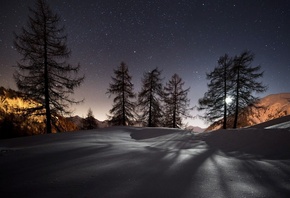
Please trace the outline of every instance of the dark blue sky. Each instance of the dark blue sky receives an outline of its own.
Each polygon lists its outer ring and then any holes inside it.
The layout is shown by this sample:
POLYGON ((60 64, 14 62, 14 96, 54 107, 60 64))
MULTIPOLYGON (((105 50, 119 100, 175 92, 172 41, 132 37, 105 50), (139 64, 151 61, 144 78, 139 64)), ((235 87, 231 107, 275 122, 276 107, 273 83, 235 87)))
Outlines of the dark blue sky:
MULTIPOLYGON (((63 1, 55 0, 49 0, 50 7, 60 15, 68 33, 68 45, 72 52, 69 62, 73 64, 80 63, 82 68, 80 73, 85 74, 86 78, 82 86, 75 91, 74 98, 79 99, 85 98, 85 103, 74 107, 76 115, 85 116, 89 108, 92 108, 95 117, 101 120, 105 120, 113 101, 105 93, 111 80, 112 71, 123 61, 127 64, 135 85, 136 93, 140 90, 141 78, 144 72, 149 71, 157 67, 163 71, 164 83, 175 73, 179 74, 185 81, 185 88, 191 87, 189 96, 191 100, 191 105, 195 106, 198 100, 207 91, 205 73, 213 70, 219 57, 227 53, 232 56, 240 54, 244 50, 251 50, 256 56, 253 65, 261 65, 265 73, 262 81, 269 86, 268 91, 260 96, 264 96, 273 93, 290 92, 290 35, 290 3, 286 0, 246 0, 242 1, 218 0, 201 1, 187 0, 150 0, 146 1, 124 0, 86 0, 82 1, 74 0, 63 1)), ((29 13, 28 8, 34 6, 34 0, 1 0, 0 5, 0 86, 16 89, 12 76, 15 68, 11 67, 21 58, 13 46, 13 32, 19 32, 20 28, 26 25, 29 13)), ((197 119, 185 121, 192 125, 206 126, 202 121, 197 119)), ((199 113, 195 111, 191 111, 193 116, 199 113)))

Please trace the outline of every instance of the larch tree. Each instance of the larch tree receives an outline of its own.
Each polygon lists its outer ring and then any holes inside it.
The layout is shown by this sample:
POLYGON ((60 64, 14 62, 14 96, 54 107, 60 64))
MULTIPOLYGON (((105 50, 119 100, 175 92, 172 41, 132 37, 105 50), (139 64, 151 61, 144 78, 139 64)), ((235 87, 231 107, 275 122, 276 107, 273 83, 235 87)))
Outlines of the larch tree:
POLYGON ((161 71, 159 71, 157 67, 155 69, 149 72, 144 73, 144 75, 142 81, 142 88, 138 95, 138 107, 139 105, 142 116, 141 114, 141 119, 142 121, 147 120, 147 125, 148 127, 152 127, 161 126, 162 124, 162 109, 161 105, 163 88, 162 85, 161 71))
POLYGON ((174 74, 164 88, 164 101, 165 105, 164 109, 166 117, 165 120, 165 126, 173 128, 178 128, 183 125, 182 124, 182 117, 186 118, 190 117, 189 112, 189 103, 190 101, 187 96, 190 88, 184 89, 184 87, 183 89, 184 83, 180 77, 176 74, 174 74))
POLYGON ((207 84, 208 90, 204 95, 205 96, 198 101, 199 105, 198 110, 201 110, 205 111, 205 115, 203 117, 206 121, 211 122, 223 117, 223 127, 225 130, 227 126, 228 104, 228 100, 231 96, 230 95, 230 91, 232 87, 232 83, 233 79, 231 71, 233 60, 226 54, 220 57, 218 61, 218 65, 217 65, 212 72, 206 74, 207 80, 211 81, 207 84))
POLYGON ((86 130, 94 129, 98 128, 98 123, 97 125, 96 120, 91 109, 91 107, 88 111, 86 118, 83 119, 83 126, 82 128, 86 130))
POLYGON ((25 93, 27 97, 38 102, 40 105, 30 110, 30 113, 36 112, 44 112, 46 119, 46 133, 52 133, 52 124, 55 124, 57 117, 53 118, 58 114, 64 114, 69 113, 68 108, 70 104, 81 102, 70 98, 70 95, 74 93, 74 89, 80 85, 85 78, 77 76, 80 66, 72 66, 66 62, 71 53, 67 46, 67 37, 64 31, 64 27, 60 25, 60 17, 52 11, 47 3, 43 0, 38 0, 36 3, 35 9, 30 9, 30 14, 27 26, 22 28, 21 34, 15 34, 14 44, 17 50, 23 57, 20 62, 17 63, 18 70, 14 73, 14 78, 19 89, 25 93))
POLYGON ((132 124, 133 119, 134 121, 135 115, 134 117, 135 111, 135 103, 131 100, 135 98, 135 95, 133 89, 132 78, 129 74, 129 72, 128 68, 124 62, 122 62, 119 67, 115 70, 114 71, 115 77, 112 77, 112 83, 110 83, 107 93, 111 95, 115 95, 115 97, 113 101, 114 103, 112 108, 109 113, 113 116, 109 116, 110 120, 110 122, 114 125, 122 125, 124 126, 132 124))
POLYGON ((263 85, 263 83, 257 80, 263 77, 263 72, 260 72, 262 66, 250 66, 254 59, 254 54, 249 51, 244 51, 238 56, 234 57, 234 64, 232 70, 234 77, 234 90, 232 94, 235 104, 234 121, 233 128, 237 128, 238 124, 238 119, 239 111, 247 106, 252 105, 260 99, 252 94, 254 93, 262 93, 267 90, 267 86, 263 85))

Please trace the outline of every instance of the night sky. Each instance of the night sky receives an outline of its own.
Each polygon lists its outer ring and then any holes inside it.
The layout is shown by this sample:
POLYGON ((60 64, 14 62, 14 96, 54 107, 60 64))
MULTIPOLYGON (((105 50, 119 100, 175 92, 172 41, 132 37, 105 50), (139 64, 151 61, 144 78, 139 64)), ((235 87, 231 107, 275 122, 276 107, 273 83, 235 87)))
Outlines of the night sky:
MULTIPOLYGON (((145 1, 129 0, 70 0, 66 1, 50 0, 48 2, 53 11, 60 15, 68 36, 68 47, 72 50, 72 54, 68 62, 81 65, 80 75, 85 74, 86 78, 81 87, 77 89, 72 97, 76 99, 86 98, 83 104, 72 107, 78 115, 85 117, 89 108, 91 108, 95 117, 100 120, 106 119, 112 104, 112 99, 105 94, 110 82, 113 71, 123 61, 127 64, 134 83, 136 92, 140 91, 141 79, 144 73, 157 67, 163 71, 164 85, 174 73, 179 74, 185 82, 185 88, 191 87, 189 95, 191 106, 197 105, 197 101, 207 90, 207 82, 205 73, 212 71, 217 64, 218 58, 226 53, 232 56, 240 54, 244 50, 251 50, 256 56, 252 66, 260 65, 265 72, 262 81, 270 87, 267 92, 258 96, 262 97, 273 93, 290 92, 290 2, 286 0, 212 0, 206 1, 184 0, 149 0, 145 1)), ((13 46, 13 32, 19 33, 21 27, 27 24, 29 11, 27 7, 34 7, 34 0, 1 0, 0 5, 0 86, 16 89, 13 74, 16 63, 21 57, 13 46)), ((186 120, 191 125, 205 126, 207 125, 198 119, 186 120)), ((194 116, 200 113, 194 110, 190 112, 194 116)))

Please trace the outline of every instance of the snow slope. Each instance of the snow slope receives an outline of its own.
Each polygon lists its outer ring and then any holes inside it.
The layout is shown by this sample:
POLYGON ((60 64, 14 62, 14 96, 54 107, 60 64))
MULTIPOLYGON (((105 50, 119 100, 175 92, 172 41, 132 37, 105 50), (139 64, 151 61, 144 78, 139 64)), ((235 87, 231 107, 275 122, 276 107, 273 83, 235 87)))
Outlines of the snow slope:
POLYGON ((168 198, 173 197, 290 197, 290 150, 288 142, 290 135, 289 131, 284 129, 248 129, 242 133, 238 130, 230 132, 220 131, 209 133, 194 133, 177 129, 114 127, 110 128, 70 133, 53 134, 11 139, 0 140, 0 173, 1 177, 0 184, 0 197, 7 197, 151 197, 164 197, 168 198))
POLYGON ((260 100, 260 101, 257 105, 262 108, 252 110, 253 112, 251 116, 250 114, 251 125, 262 123, 270 120, 288 115, 290 115, 290 93, 281 93, 279 94, 274 94, 267 96, 260 100))
MULTIPOLYGON (((255 125, 288 115, 290 115, 290 93, 282 93, 278 94, 272 94, 263 98, 261 98, 259 102, 254 105, 259 108, 249 107, 243 112, 239 115, 238 124, 239 127, 245 127, 255 125)), ((214 130, 221 129, 222 127, 222 120, 219 120, 211 125, 207 130, 214 130)), ((233 116, 228 118, 228 128, 231 128, 233 125, 234 118, 233 116)))

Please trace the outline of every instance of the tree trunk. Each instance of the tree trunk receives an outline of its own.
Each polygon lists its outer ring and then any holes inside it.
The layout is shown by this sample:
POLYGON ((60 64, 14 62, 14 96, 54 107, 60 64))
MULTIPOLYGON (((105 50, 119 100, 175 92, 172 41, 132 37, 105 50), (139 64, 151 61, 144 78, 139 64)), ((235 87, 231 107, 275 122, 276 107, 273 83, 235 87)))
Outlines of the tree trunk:
POLYGON ((49 76, 48 65, 47 48, 47 41, 46 24, 46 18, 44 18, 45 23, 44 24, 44 78, 45 86, 44 84, 45 97, 45 101, 46 119, 46 133, 50 133, 52 132, 51 125, 51 118, 50 103, 49 86, 49 76))
POLYGON ((223 129, 226 129, 227 127, 227 105, 226 101, 227 95, 227 73, 226 69, 227 71, 226 65, 224 68, 224 102, 223 100, 224 104, 224 118, 223 125, 223 129))
POLYGON ((175 82, 174 89, 174 103, 173 118, 173 128, 176 128, 176 124, 177 126, 176 121, 176 114, 177 106, 176 108, 177 104, 177 86, 175 82))
POLYGON ((126 121, 125 106, 125 80, 124 67, 121 69, 123 70, 122 75, 122 79, 123 77, 122 82, 123 80, 122 84, 123 82, 122 89, 123 89, 122 92, 122 101, 123 99, 122 106, 122 125, 125 126, 126 126, 126 121))
POLYGON ((152 127, 152 100, 153 102, 152 96, 153 98, 152 93, 153 95, 152 90, 152 75, 150 78, 150 92, 149 107, 149 114, 148 123, 148 127, 152 127))
POLYGON ((237 82, 235 83, 237 83, 236 87, 237 85, 236 90, 236 99, 235 114, 234 123, 233 128, 237 128, 238 117, 239 109, 239 97, 240 81, 240 65, 238 65, 237 70, 237 82))

